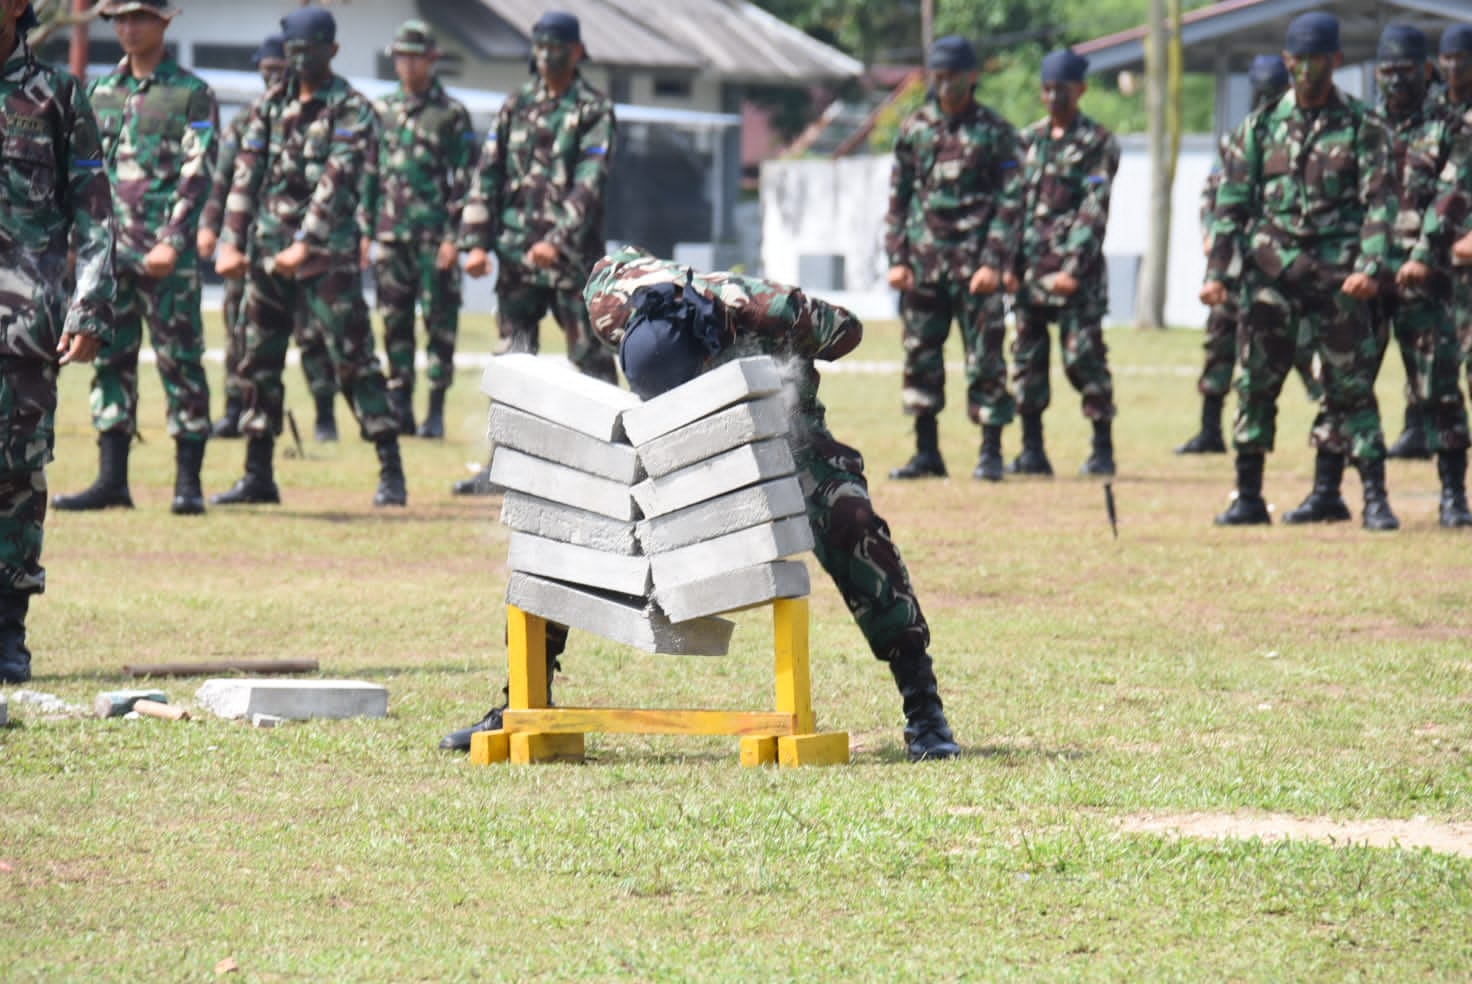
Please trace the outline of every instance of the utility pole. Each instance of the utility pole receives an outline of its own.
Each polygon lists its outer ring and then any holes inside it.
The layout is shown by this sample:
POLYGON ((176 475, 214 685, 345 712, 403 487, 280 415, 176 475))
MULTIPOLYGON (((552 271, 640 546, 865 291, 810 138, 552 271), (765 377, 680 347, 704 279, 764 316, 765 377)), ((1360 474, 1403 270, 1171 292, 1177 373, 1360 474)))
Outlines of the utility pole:
POLYGON ((930 47, 934 39, 934 0, 922 0, 921 5, 921 64, 925 64, 930 47))

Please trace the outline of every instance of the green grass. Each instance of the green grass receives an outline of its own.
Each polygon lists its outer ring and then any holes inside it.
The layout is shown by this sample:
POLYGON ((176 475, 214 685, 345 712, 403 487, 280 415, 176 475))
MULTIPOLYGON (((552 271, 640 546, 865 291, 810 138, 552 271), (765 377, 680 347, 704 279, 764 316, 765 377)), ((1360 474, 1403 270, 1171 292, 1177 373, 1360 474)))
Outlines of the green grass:
MULTIPOLYGON (((123 686, 122 664, 229 657, 318 657, 325 675, 381 681, 391 693, 387 720, 299 723, 268 731, 208 718, 186 723, 48 718, 14 700, 0 744, 0 972, 6 980, 208 979, 218 960, 233 956, 244 980, 1205 980, 1467 979, 1472 973, 1472 858, 1420 849, 1347 847, 1252 838, 1197 842, 1126 830, 1127 817, 1197 813, 1472 822, 1472 667, 1467 628, 1472 535, 1437 528, 1434 465, 1392 462, 1390 496, 1405 529, 1373 536, 1355 526, 1215 530, 1231 484, 1230 459, 1173 456, 1195 425, 1199 332, 1109 333, 1119 397, 1119 539, 1111 538, 1098 482, 1073 477, 1088 445, 1077 398, 1057 372, 1047 424, 1055 481, 972 482, 976 435, 956 405, 942 419, 950 482, 894 483, 884 477, 911 449, 896 375, 828 374, 822 388, 834 433, 865 451, 876 505, 890 523, 927 608, 947 711, 966 752, 959 762, 913 766, 903 761, 897 695, 815 564, 812 686, 821 726, 851 733, 852 765, 810 770, 740 769, 735 740, 590 735, 588 765, 479 769, 434 749, 441 733, 480 717, 504 681, 505 536, 492 500, 452 499, 447 486, 483 455, 485 403, 472 370, 451 390, 449 440, 405 442, 410 508, 373 510, 373 449, 352 439, 276 460, 284 505, 177 518, 167 514, 173 463, 155 371, 144 367, 143 444, 133 452, 134 511, 47 517, 48 594, 31 608, 38 689, 88 707, 97 691, 123 686)), ((741 615, 730 658, 651 657, 576 632, 556 692, 565 703, 763 708, 771 702, 769 620, 741 615)), ((1281 514, 1308 490, 1313 461, 1305 440, 1312 409, 1290 380, 1265 490, 1281 514)), ((76 490, 96 473, 84 371, 66 371, 53 491, 76 490)), ((240 473, 242 444, 211 444, 205 486, 217 492, 240 473)), ((854 359, 898 360, 897 328, 877 324, 854 359)), ((1381 381, 1382 403, 1398 426, 1400 373, 1393 357, 1381 381)), ((463 348, 490 348, 490 322, 470 318, 463 348)), ((292 367, 289 400, 307 429, 311 406, 292 367)), ((163 680, 172 701, 190 701, 199 680, 163 680)))

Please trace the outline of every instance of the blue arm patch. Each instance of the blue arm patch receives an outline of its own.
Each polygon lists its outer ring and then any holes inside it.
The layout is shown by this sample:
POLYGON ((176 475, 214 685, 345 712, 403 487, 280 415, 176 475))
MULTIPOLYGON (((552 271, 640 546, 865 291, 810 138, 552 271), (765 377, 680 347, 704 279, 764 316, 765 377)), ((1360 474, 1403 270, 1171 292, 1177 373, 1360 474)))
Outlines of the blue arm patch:
POLYGON ((74 159, 72 163, 74 167, 88 169, 96 169, 101 168, 103 162, 99 159, 74 159))
POLYGON ((1010 159, 1000 163, 1000 168, 1004 170, 1012 169, 1018 167, 1018 161, 1014 159, 1010 159))
POLYGON ((255 139, 251 139, 243 141, 243 146, 248 149, 255 151, 265 150, 267 144, 263 141, 255 139))
POLYGON ((1097 175, 1089 175, 1086 179, 1087 183, 1094 185, 1102 184, 1106 182, 1107 178, 1097 175))
POLYGON ((190 124, 190 129, 201 130, 207 130, 212 129, 213 125, 212 123, 206 120, 207 121, 195 121, 190 124))
POLYGON ((586 156, 606 156, 607 152, 607 148, 602 146, 588 148, 585 153, 586 156))
POLYGON ((337 128, 334 132, 335 136, 341 139, 353 139, 356 135, 355 131, 347 128, 337 128))

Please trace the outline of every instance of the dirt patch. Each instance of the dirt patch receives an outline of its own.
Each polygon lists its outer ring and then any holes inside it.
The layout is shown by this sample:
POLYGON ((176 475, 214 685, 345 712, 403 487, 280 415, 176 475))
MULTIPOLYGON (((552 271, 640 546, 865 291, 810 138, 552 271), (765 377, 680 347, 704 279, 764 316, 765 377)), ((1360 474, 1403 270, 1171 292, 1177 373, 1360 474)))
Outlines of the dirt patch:
POLYGON ((1265 842, 1296 840, 1316 842, 1335 847, 1361 846, 1409 849, 1425 848, 1437 852, 1472 858, 1472 822, 1439 822, 1419 817, 1403 820, 1381 819, 1338 821, 1326 818, 1305 818, 1274 814, 1222 814, 1193 813, 1177 815, 1140 814, 1121 818, 1118 823, 1122 830, 1132 833, 1149 833, 1204 839, 1259 839, 1265 842))

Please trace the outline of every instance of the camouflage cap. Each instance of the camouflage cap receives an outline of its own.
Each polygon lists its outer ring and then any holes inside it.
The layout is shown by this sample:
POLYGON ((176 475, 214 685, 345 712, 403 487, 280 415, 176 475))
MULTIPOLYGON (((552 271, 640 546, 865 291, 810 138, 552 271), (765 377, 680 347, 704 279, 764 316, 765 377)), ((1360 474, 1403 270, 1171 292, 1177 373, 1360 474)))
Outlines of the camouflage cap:
POLYGON ((301 7, 281 19, 282 34, 285 43, 298 42, 325 44, 335 44, 336 23, 333 15, 328 11, 319 7, 301 7))
POLYGON ((1464 54, 1472 53, 1472 24, 1456 24, 1446 29, 1441 36, 1439 46, 1439 54, 1443 55, 1464 54))
POLYGON ((1429 48, 1426 35, 1416 27, 1404 24, 1388 24, 1381 33, 1378 44, 1376 60, 1383 63, 1400 62, 1422 63, 1427 59, 1429 48))
POLYGON ((423 20, 411 19, 400 25, 388 50, 389 55, 401 54, 414 55, 432 53, 438 50, 435 38, 430 28, 423 20))
POLYGON ((167 0, 113 0, 105 5, 101 12, 101 16, 108 19, 129 13, 138 12, 150 13, 164 20, 170 20, 179 13, 178 9, 169 6, 167 0))

